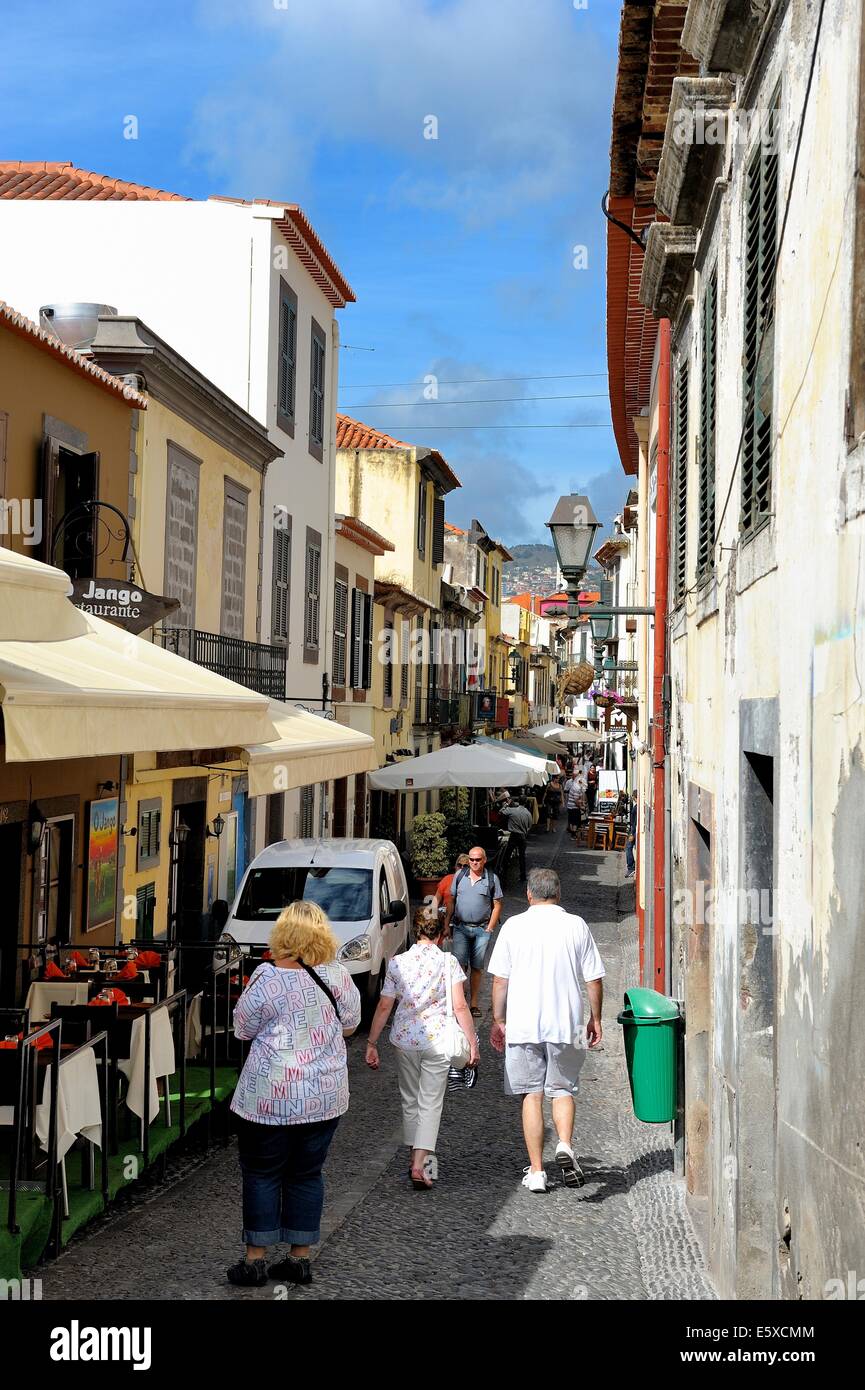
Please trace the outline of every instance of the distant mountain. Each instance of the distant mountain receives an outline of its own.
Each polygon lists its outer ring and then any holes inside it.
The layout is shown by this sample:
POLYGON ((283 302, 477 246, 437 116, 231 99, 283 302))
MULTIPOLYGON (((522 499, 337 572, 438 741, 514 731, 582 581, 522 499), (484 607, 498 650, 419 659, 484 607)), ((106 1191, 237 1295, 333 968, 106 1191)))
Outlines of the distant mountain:
MULTIPOLYGON (((513 555, 515 564, 521 567, 532 566, 556 568, 557 564, 554 547, 550 544, 526 544, 509 547, 509 552, 513 555)), ((505 571, 507 574, 508 566, 505 571)))

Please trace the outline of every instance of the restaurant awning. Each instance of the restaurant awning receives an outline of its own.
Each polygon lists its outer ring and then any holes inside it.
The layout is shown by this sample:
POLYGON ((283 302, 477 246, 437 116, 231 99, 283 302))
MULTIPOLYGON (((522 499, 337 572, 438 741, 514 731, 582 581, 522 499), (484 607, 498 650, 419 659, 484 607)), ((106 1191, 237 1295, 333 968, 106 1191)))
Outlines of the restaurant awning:
POLYGON ((535 749, 520 741, 509 739, 505 741, 493 739, 483 735, 474 735, 473 741, 511 754, 520 754, 537 762, 538 766, 552 776, 558 775, 560 770, 550 751, 542 754, 535 749))
POLYGON ((598 730, 571 725, 549 724, 530 728, 529 732, 567 744, 576 743, 600 743, 605 741, 605 735, 598 730))
POLYGON ((275 739, 246 745, 243 759, 248 763, 249 796, 268 795, 302 786, 369 771, 377 766, 375 742, 371 737, 301 707, 271 701, 269 705, 270 719, 277 734, 275 739))
POLYGON ((7 762, 30 762, 142 752, 240 746, 273 736, 268 699, 75 607, 67 599, 71 581, 63 571, 0 548, 0 686, 7 762))

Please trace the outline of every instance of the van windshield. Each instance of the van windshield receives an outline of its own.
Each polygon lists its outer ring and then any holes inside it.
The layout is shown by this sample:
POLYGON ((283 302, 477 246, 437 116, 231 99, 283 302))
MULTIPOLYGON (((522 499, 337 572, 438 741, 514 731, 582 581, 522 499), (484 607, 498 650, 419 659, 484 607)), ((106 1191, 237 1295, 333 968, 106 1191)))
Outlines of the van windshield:
POLYGON ((318 903, 330 919, 336 921, 354 921, 369 920, 372 914, 372 873, 371 869, 334 866, 311 867, 305 866, 274 866, 251 870, 244 886, 235 915, 241 921, 274 922, 286 905, 301 899, 318 903))

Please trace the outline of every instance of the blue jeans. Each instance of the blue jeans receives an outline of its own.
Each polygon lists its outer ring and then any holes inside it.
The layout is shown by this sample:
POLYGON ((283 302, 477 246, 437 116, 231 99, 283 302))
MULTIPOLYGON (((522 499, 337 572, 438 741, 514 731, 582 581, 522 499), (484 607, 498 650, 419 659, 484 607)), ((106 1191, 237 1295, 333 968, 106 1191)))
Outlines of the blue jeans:
POLYGON ((470 968, 477 971, 483 969, 492 934, 487 931, 486 924, 453 923, 453 953, 465 972, 470 968))
POLYGON ((311 1245, 319 1242, 324 1193, 322 1170, 339 1119, 288 1125, 267 1125, 237 1117, 238 1139, 243 1192, 243 1241, 249 1245, 264 1247, 282 1242, 297 1245, 311 1245))
POLYGON ((629 834, 625 849, 626 865, 626 869, 629 874, 635 871, 635 860, 634 845, 629 834))

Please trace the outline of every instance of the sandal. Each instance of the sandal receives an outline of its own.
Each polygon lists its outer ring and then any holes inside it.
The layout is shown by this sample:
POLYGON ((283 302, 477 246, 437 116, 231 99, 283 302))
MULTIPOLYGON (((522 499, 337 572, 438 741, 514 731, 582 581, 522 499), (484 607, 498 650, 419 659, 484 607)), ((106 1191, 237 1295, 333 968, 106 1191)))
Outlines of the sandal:
POLYGON ((432 1190, 432 1181, 422 1170, 413 1168, 409 1170, 409 1175, 415 1190, 422 1191, 432 1190))

